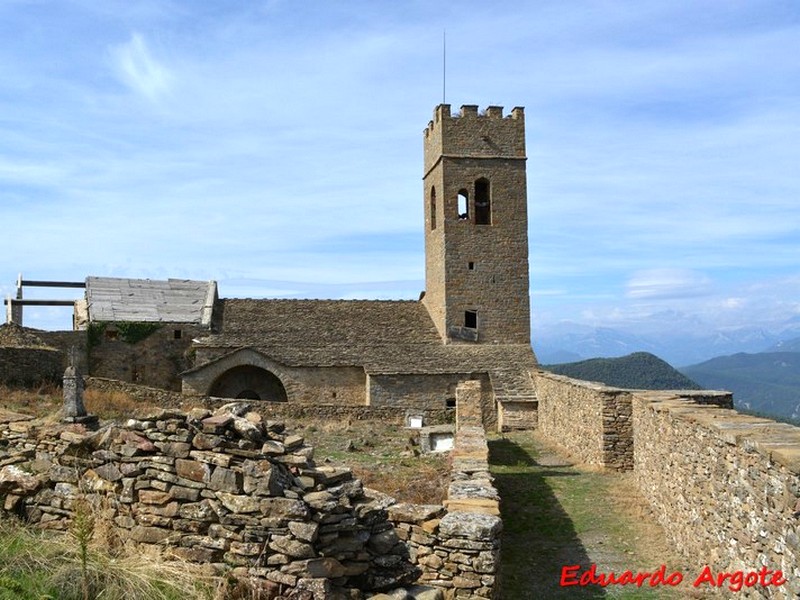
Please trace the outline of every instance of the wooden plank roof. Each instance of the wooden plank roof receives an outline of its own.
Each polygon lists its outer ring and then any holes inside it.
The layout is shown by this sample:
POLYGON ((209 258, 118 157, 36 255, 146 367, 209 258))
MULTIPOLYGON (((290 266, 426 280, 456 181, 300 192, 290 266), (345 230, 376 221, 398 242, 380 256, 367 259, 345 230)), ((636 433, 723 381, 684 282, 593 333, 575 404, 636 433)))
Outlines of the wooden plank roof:
POLYGON ((160 280, 95 277, 88 277, 86 281, 86 295, 90 321, 127 322, 161 322, 190 323, 210 326, 213 304, 216 298, 216 282, 174 279, 160 280))

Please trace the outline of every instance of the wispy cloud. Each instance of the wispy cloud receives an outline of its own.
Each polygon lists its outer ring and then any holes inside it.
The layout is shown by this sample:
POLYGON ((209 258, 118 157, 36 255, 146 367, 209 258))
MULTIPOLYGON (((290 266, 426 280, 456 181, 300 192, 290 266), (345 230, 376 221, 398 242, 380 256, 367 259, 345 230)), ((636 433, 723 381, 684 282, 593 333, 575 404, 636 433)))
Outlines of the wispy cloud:
POLYGON ((129 41, 111 48, 111 52, 117 73, 120 78, 130 89, 151 101, 157 100, 165 96, 169 91, 173 76, 169 69, 154 57, 143 36, 138 33, 133 33, 129 41))
POLYGON ((635 272, 627 283, 627 297, 635 299, 658 299, 696 297, 706 295, 712 290, 710 279, 701 273, 685 269, 661 268, 639 271, 635 272))

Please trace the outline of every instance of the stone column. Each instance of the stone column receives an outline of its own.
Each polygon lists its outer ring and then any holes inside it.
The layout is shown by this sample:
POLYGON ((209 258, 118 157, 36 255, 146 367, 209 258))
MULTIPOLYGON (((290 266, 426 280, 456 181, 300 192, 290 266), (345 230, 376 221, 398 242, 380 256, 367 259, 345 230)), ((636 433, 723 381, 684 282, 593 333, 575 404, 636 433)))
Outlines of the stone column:
POLYGON ((78 417, 84 417, 87 415, 83 400, 83 381, 81 376, 76 367, 70 364, 64 372, 63 382, 64 416, 67 419, 78 417))
POLYGON ((456 431, 465 426, 473 427, 477 426, 483 427, 483 419, 481 399, 481 382, 478 380, 461 381, 456 388, 456 431))
MULTIPOLYGON (((23 327, 23 306, 21 305, 10 305, 10 321, 23 327)), ((23 294, 22 277, 21 273, 18 277, 16 288, 16 300, 23 300, 23 294)))
POLYGON ((80 423, 90 427, 97 425, 98 421, 97 417, 87 413, 83 400, 83 393, 84 389, 82 376, 77 368, 72 364, 66 368, 63 378, 63 395, 64 405, 63 409, 64 413, 63 420, 69 423, 80 423))

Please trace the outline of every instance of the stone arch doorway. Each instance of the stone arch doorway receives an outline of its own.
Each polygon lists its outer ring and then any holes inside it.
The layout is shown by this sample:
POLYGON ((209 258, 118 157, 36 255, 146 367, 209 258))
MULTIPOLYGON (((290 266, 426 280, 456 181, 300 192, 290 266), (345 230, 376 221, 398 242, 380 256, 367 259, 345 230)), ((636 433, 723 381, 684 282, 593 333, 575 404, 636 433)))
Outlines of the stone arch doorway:
POLYGON ((269 401, 286 402, 288 398, 285 388, 279 378, 271 372, 263 368, 251 365, 242 365, 231 368, 218 377, 210 387, 209 395, 217 397, 269 401))

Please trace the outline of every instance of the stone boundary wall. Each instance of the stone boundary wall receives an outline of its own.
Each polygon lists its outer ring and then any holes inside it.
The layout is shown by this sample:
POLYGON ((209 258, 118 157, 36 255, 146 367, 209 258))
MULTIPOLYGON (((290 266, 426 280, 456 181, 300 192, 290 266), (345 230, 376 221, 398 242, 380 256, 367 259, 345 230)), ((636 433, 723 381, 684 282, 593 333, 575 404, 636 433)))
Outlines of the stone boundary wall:
POLYGON ((488 447, 483 426, 464 426, 456 434, 452 456, 451 480, 444 505, 396 504, 388 508, 389 519, 394 523, 396 533, 407 546, 411 561, 423 572, 418 582, 443 589, 445 599, 501 599, 499 576, 502 523, 499 513, 499 495, 493 485, 488 466, 488 447))
POLYGON ((398 504, 385 494, 367 489, 345 468, 314 465, 312 448, 300 437, 284 431, 282 423, 267 420, 239 402, 212 412, 205 407, 190 410, 162 409, 121 426, 109 424, 95 432, 78 425, 42 423, 27 416, 0 411, 0 509, 46 529, 66 530, 77 506, 84 501, 133 543, 152 545, 185 560, 215 564, 219 571, 230 570, 271 595, 294 589, 312 590, 314 600, 334 598, 339 589, 367 593, 404 587, 411 598, 500 598, 496 577, 499 566, 500 536, 499 498, 488 469, 488 447, 482 426, 465 425, 456 435, 448 497, 444 505, 398 504))
MULTIPOLYGON (((716 572, 756 571, 762 568, 781 570, 788 581, 783 587, 747 588, 735 596, 762 598, 800 598, 800 428, 710 405, 671 393, 648 392, 633 394, 633 423, 635 454, 634 476, 639 488, 651 505, 672 544, 687 556, 700 557, 716 572)), ((722 596, 730 597, 728 586, 722 588, 722 596)))
MULTIPOLYGON (((386 423, 405 425, 407 414, 422 415, 426 426, 453 422, 456 410, 451 408, 431 409, 411 409, 404 407, 378 407, 329 404, 305 404, 250 401, 252 408, 264 416, 271 418, 289 420, 295 418, 318 418, 322 420, 332 419, 377 420, 386 423)), ((119 392, 127 394, 136 400, 148 402, 164 408, 173 408, 202 405, 208 408, 217 408, 232 399, 201 397, 187 397, 179 393, 110 379, 87 377, 86 388, 110 392, 119 392)))
POLYGON ((537 370, 534 375, 539 400, 538 415, 538 427, 544 436, 562 448, 571 456, 585 464, 597 465, 616 470, 631 470, 633 461, 630 392, 601 384, 583 381, 537 370))
POLYGON ((0 507, 44 528, 64 530, 81 505, 102 516, 122 538, 137 544, 156 546, 171 555, 194 562, 214 564, 221 573, 229 570, 265 592, 266 599, 301 588, 314 594, 301 597, 325 600, 342 597, 361 598, 364 592, 387 590, 413 583, 420 574, 387 518, 386 508, 394 502, 386 495, 365 489, 347 468, 314 465, 312 448, 306 445, 302 437, 285 432, 280 423, 266 421, 243 405, 224 407, 213 414, 204 408, 186 412, 163 410, 127 422, 124 427, 108 425, 94 433, 76 425, 38 425, 27 416, 0 414, 0 507))
POLYGON ((98 377, 89 376, 85 378, 85 390, 95 390, 111 394, 116 392, 125 394, 137 401, 145 402, 157 405, 163 407, 172 407, 177 408, 187 399, 178 392, 126 382, 118 380, 98 377))
MULTIPOLYGON (((581 463, 600 466, 614 470, 630 471, 634 466, 634 436, 632 416, 632 395, 637 391, 611 387, 600 383, 579 380, 538 370, 534 375, 539 400, 538 427, 545 437, 581 463)), ((697 403, 726 407, 732 407, 732 395, 728 392, 705 390, 682 390, 669 393, 690 397, 697 403)))
POLYGON ((54 348, 8 347, 0 347, 0 382, 15 385, 36 385, 46 382, 59 382, 63 369, 64 356, 62 352, 54 348))
POLYGON ((498 403, 498 431, 527 430, 532 430, 538 428, 538 401, 525 401, 503 400, 498 403))

